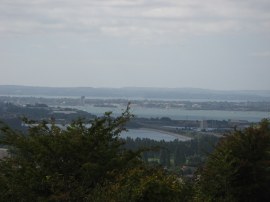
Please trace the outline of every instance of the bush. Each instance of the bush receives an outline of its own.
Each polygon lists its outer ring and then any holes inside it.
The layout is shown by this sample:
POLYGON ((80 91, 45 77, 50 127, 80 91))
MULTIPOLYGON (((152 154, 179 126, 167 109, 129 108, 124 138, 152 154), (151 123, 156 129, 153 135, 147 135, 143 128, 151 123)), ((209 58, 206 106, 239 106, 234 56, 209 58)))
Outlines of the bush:
POLYGON ((225 137, 220 141, 215 150, 210 156, 204 167, 197 177, 197 199, 204 201, 269 201, 270 195, 270 188, 269 184, 270 178, 270 128, 269 121, 264 120, 257 126, 250 127, 242 131, 236 131, 232 134, 225 137))
POLYGON ((87 125, 84 121, 80 120, 74 122, 66 129, 61 129, 53 123, 50 128, 45 121, 33 126, 33 122, 27 122, 32 125, 26 135, 22 133, 15 131, 2 124, 0 144, 4 145, 9 148, 10 156, 0 161, 0 193, 2 201, 83 201, 91 192, 97 184, 105 180, 111 180, 125 169, 134 164, 138 163, 138 153, 125 150, 122 146, 123 142, 119 137, 120 132, 125 130, 124 125, 131 117, 128 108, 119 118, 112 118, 110 113, 107 113, 102 117, 96 119, 91 123, 91 127, 87 127, 87 125))

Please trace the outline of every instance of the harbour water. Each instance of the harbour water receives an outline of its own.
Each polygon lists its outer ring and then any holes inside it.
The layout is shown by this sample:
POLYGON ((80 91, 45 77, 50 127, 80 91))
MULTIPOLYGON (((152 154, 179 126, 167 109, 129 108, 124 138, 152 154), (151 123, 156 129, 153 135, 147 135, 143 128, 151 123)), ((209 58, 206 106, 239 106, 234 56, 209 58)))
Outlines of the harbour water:
POLYGON ((129 137, 133 139, 139 138, 141 139, 146 138, 158 141, 164 140, 165 141, 173 141, 177 139, 177 140, 182 141, 187 141, 191 140, 191 138, 176 134, 153 130, 141 129, 130 129, 126 132, 122 132, 121 135, 122 138, 126 138, 129 137))
MULTIPOLYGON (((138 117, 151 118, 155 118, 168 117, 172 119, 179 120, 246 120, 252 122, 258 122, 264 118, 269 118, 270 116, 269 112, 247 111, 234 111, 212 110, 187 110, 179 108, 180 109, 176 109, 168 108, 170 109, 158 108, 151 108, 133 107, 131 109, 131 113, 138 117)), ((103 114, 108 111, 112 111, 115 116, 119 116, 124 109, 120 107, 116 108, 96 107, 89 105, 86 106, 76 107, 77 108, 99 116, 103 114)))

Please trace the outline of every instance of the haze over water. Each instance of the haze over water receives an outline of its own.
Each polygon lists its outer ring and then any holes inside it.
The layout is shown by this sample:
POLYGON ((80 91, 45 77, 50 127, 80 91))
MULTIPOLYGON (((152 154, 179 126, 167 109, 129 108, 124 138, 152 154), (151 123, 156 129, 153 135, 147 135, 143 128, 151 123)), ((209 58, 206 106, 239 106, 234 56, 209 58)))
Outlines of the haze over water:
POLYGON ((68 0, 64 1, 46 0, 30 0, 26 1, 16 0, 9 1, 3 0, 0 5, 0 71, 0 85, 60 86, 117 87, 135 86, 146 87, 188 87, 225 90, 269 90, 270 86, 269 74, 270 52, 270 17, 269 13, 270 1, 256 0, 237 1, 233 0, 207 0, 203 1, 195 0, 161 0, 157 1, 141 0, 88 0, 68 0))
MULTIPOLYGON (((243 111, 233 111, 211 110, 195 110, 173 109, 168 109, 148 108, 143 108, 135 107, 130 110, 135 116, 147 118, 157 118, 168 117, 172 119, 179 120, 246 120, 252 122, 259 122, 261 119, 270 117, 270 113, 268 112, 243 111)), ((122 111, 121 108, 113 108, 86 106, 84 107, 78 107, 76 108, 81 109, 93 114, 97 115, 101 115, 108 111, 112 111, 114 115, 120 115, 122 111)))

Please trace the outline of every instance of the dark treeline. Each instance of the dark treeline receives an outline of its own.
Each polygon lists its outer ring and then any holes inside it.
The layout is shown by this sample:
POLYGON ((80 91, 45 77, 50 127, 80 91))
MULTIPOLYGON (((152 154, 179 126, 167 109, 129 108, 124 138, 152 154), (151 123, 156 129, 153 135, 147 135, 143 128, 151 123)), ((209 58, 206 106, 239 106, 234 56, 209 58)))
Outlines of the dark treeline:
POLYGON ((50 107, 45 104, 38 104, 40 103, 32 104, 28 104, 24 106, 11 103, 7 102, 0 102, 0 120, 6 123, 10 127, 14 129, 21 130, 26 130, 26 128, 22 127, 22 119, 25 117, 30 120, 34 120, 38 121, 45 120, 49 122, 53 120, 55 122, 61 124, 68 124, 77 119, 82 117, 87 120, 94 119, 96 116, 84 111, 75 109, 65 108, 54 107, 50 107))
POLYGON ((148 148, 149 150, 142 152, 142 159, 146 162, 150 164, 160 164, 163 166, 168 168, 173 167, 179 167, 185 165, 198 167, 202 162, 204 162, 209 153, 213 151, 214 147, 218 141, 218 137, 207 135, 199 135, 190 141, 179 141, 177 140, 169 142, 161 141, 157 141, 149 139, 141 139, 139 138, 135 139, 127 138, 125 141, 125 148, 135 151, 139 149, 148 148))
POLYGON ((126 123, 133 117, 129 112, 129 106, 120 117, 115 118, 108 113, 91 121, 91 127, 87 127, 84 120, 80 119, 72 123, 66 128, 61 128, 52 122, 50 128, 45 121, 37 122, 28 121, 29 127, 27 133, 14 130, 4 123, 0 123, 0 140, 1 150, 4 154, 0 160, 0 201, 48 201, 57 202, 61 201, 120 202, 140 202, 149 201, 162 202, 166 201, 179 202, 184 201, 188 202, 207 201, 230 202, 263 202, 269 201, 270 195, 270 124, 269 120, 263 120, 258 124, 242 130, 236 130, 218 140, 216 136, 196 135, 193 140, 184 142, 176 141, 169 142, 144 139, 130 139, 124 140, 120 138, 120 134, 125 128, 126 123))

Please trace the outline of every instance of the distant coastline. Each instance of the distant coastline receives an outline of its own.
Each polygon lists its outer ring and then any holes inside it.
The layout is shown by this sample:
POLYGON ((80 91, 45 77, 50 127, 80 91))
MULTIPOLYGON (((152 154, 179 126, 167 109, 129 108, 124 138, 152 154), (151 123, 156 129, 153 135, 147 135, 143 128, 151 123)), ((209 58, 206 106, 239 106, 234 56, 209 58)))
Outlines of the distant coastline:
POLYGON ((78 97, 82 96, 89 97, 119 98, 125 98, 148 99, 167 99, 174 100, 172 99, 189 100, 200 100, 217 101, 215 100, 224 101, 270 101, 270 90, 241 90, 231 91, 217 90, 213 90, 194 88, 153 88, 135 87, 113 88, 103 88, 81 87, 39 87, 29 86, 7 85, 0 85, 0 95, 13 96, 53 96, 78 97))
POLYGON ((192 139, 193 138, 185 136, 175 133, 166 131, 157 129, 147 128, 140 128, 137 130, 142 130, 156 132, 172 136, 176 138, 177 139, 184 141, 188 141, 192 139))

